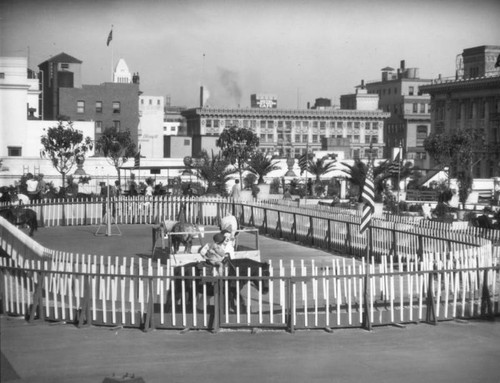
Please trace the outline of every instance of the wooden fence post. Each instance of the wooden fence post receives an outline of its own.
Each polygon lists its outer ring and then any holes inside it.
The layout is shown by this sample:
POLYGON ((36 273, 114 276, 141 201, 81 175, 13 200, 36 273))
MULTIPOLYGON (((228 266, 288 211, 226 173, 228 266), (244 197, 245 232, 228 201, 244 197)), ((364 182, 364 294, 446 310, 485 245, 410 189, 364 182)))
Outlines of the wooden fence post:
POLYGON ((351 254, 352 252, 352 243, 351 228, 350 224, 347 221, 346 223, 346 232, 345 243, 346 251, 350 252, 348 253, 351 254))
POLYGON ((293 334, 295 331, 294 321, 293 308, 292 283, 293 284, 294 283, 291 278, 287 278, 286 283, 286 296, 284 301, 288 303, 288 308, 287 312, 288 312, 287 318, 288 326, 288 331, 293 334))
POLYGON ((296 242, 297 240, 297 222, 296 215, 294 212, 293 217, 292 232, 294 241, 296 242))
POLYGON ((491 320, 494 320, 494 316, 491 298, 488 286, 488 270, 484 270, 483 286, 482 290, 481 303, 481 315, 482 317, 486 317, 491 320))
POLYGON ((423 254, 424 248, 423 243, 423 239, 422 235, 418 235, 418 246, 417 253, 418 259, 420 262, 423 258, 423 254))
POLYGON ((327 234, 326 232, 327 237, 326 239, 327 243, 327 247, 328 251, 331 251, 331 221, 329 218, 327 221, 327 234))
POLYGON ((43 293, 45 277, 45 272, 39 270, 38 275, 38 282, 33 298, 33 304, 31 308, 28 322, 34 321, 32 320, 35 319, 35 315, 38 310, 38 318, 44 321, 45 319, 45 314, 43 308, 43 293))
POLYGON ((149 297, 147 305, 147 309, 145 317, 144 326, 144 332, 148 332, 155 328, 154 319, 154 287, 153 278, 149 277, 148 280, 149 297))
POLYGON ((91 295, 90 280, 91 276, 89 274, 85 276, 84 294, 79 315, 77 328, 87 327, 90 326, 92 322, 91 307, 91 295))
POLYGON ((283 234, 281 220, 281 214, 279 210, 278 213, 277 225, 275 229, 278 234, 279 234, 279 238, 283 238, 283 234))
POLYGON ((437 273, 433 272, 429 272, 428 284, 426 304, 427 311, 426 314, 426 321, 434 325, 437 325, 436 308, 436 303, 434 298, 433 289, 433 281, 434 275, 437 273))
POLYGON ((264 218, 263 223, 264 233, 267 234, 268 223, 267 220, 267 210, 268 209, 264 208, 264 218))
POLYGON ((254 206, 251 206, 251 215, 249 225, 251 226, 255 226, 254 219, 254 206))
POLYGON ((220 277, 216 278, 214 278, 214 311, 212 327, 212 332, 214 333, 218 333, 220 329, 220 323, 221 311, 223 306, 221 301, 222 297, 221 290, 221 285, 222 285, 220 277))
POLYGON ((366 266, 366 272, 364 277, 364 281, 363 304, 363 316, 362 325, 366 330, 371 331, 372 327, 370 317, 369 307, 370 307, 369 303, 369 298, 371 295, 371 285, 369 277, 369 263, 367 259, 366 266))
POLYGON ((307 236, 310 237, 310 246, 314 246, 314 234, 313 221, 313 217, 311 216, 309 216, 309 228, 307 236))

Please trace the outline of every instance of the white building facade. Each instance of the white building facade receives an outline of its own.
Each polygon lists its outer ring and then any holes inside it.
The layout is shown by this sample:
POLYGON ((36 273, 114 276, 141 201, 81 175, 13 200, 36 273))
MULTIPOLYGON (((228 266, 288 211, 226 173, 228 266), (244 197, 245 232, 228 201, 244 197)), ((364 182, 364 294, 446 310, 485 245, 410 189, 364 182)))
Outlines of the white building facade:
MULTIPOLYGON (((0 62, 0 157, 2 164, 0 171, 0 186, 12 184, 27 172, 49 174, 49 177, 59 175, 49 161, 40 157, 40 153, 42 149, 41 137, 46 134, 46 128, 57 126, 58 122, 49 120, 40 120, 39 101, 40 90, 39 83, 39 74, 27 68, 27 58, 21 57, 1 57, 0 62)), ((94 137, 94 123, 81 121, 72 123, 74 128, 81 131, 85 137, 89 136, 93 141, 94 137)), ((93 155, 93 150, 88 155, 93 155)))

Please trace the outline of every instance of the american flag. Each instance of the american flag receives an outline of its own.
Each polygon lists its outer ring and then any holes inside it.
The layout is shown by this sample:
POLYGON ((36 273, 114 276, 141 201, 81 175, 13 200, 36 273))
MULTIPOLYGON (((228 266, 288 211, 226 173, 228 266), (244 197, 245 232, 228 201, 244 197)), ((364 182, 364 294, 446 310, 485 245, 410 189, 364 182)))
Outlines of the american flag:
POLYGON ((402 163, 400 155, 401 151, 399 151, 396 157, 393 161, 389 166, 389 172, 391 175, 395 175, 399 174, 401 167, 402 163))
POLYGON ((308 168, 308 161, 309 161, 308 157, 309 157, 308 153, 305 153, 299 157, 298 163, 301 170, 300 174, 302 175, 308 168))
POLYGON ((374 211, 375 207, 374 200, 374 195, 373 164, 370 160, 368 167, 368 171, 366 176, 362 194, 362 199, 365 204, 363 208, 361 223, 360 228, 360 234, 363 234, 367 227, 370 225, 374 211))
POLYGON ((139 150, 136 154, 134 158, 134 167, 140 167, 141 152, 141 148, 139 145, 139 150))

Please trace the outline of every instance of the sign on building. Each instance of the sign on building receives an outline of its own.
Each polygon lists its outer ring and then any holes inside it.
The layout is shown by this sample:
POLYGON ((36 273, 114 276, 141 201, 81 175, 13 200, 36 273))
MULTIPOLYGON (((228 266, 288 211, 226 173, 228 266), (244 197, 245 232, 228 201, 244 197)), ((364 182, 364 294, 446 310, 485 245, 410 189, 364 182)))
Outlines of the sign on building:
POLYGON ((277 108, 277 96, 270 94, 254 94, 252 95, 251 96, 251 107, 254 108, 277 108))

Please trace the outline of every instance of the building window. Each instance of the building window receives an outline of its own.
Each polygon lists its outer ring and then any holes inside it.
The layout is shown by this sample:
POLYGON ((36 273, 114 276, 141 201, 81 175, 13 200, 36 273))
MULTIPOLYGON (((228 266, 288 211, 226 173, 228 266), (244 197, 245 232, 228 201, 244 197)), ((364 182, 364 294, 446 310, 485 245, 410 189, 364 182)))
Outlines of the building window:
POLYGON ((308 136, 309 135, 306 134, 302 135, 302 141, 303 143, 307 143, 308 141, 308 136))
POLYGON ((144 103, 144 99, 141 99, 140 101, 143 106, 144 103))
POLYGON ((348 129, 352 129, 352 122, 347 122, 347 127, 348 129))
POLYGON ((184 142, 184 146, 190 146, 190 140, 189 139, 185 139, 184 142))
POLYGON ((480 120, 485 118, 485 102, 479 102, 478 105, 479 110, 478 112, 480 120))
POLYGON ((318 143, 318 135, 314 134, 312 136, 312 143, 318 143))
POLYGON ((341 122, 337 122, 336 127, 337 125, 337 129, 342 129, 343 125, 343 123, 341 122))
POLYGON ((95 133, 102 133, 102 121, 95 121, 95 133))
POLYGON ((417 113, 418 111, 418 105, 417 103, 413 103, 413 113, 417 113))
POLYGON ((360 141, 360 136, 358 135, 354 135, 353 137, 353 141, 351 142, 355 143, 359 143, 360 141))
POLYGON ((120 113, 120 111, 121 107, 120 102, 114 101, 112 104, 113 113, 116 114, 120 113))
POLYGON ((208 119, 207 121, 206 119, 206 127, 211 128, 212 126, 212 120, 208 119))
POLYGON ((213 127, 215 128, 219 128, 219 121, 218 119, 214 119, 213 122, 213 127))
POLYGON ((360 129, 360 122, 355 122, 354 124, 354 128, 358 130, 360 129))
POLYGON ((425 103, 421 103, 420 106, 420 113, 425 113, 425 103))
POLYGON ((116 131, 120 131, 120 121, 118 120, 114 120, 113 123, 113 125, 116 130, 116 131))
POLYGON ((427 137, 427 135, 428 127, 425 125, 418 125, 417 128, 417 133, 416 142, 417 146, 423 146, 424 142, 424 141, 427 137))
POLYGON ((414 86, 410 86, 409 89, 409 95, 414 95, 414 86))
POLYGON ((61 69, 69 69, 69 64, 67 63, 62 63, 61 65, 61 69))
POLYGON ((267 135, 267 139, 269 142, 273 142, 274 140, 274 134, 269 134, 267 135))
POLYGON ((260 122, 260 127, 261 129, 265 129, 266 127, 266 121, 262 120, 260 122))
POLYGON ((175 132, 176 131, 176 127, 174 126, 173 125, 170 129, 171 132, 175 132))
POLYGON ((267 121, 267 128, 269 129, 273 129, 274 127, 274 121, 270 120, 271 121, 267 121))
POLYGON ((301 135, 299 134, 295 134, 295 142, 298 143, 299 143, 301 139, 301 135))
POLYGON ((95 107, 96 109, 96 113, 102 113, 103 104, 102 101, 96 101, 95 107))
POLYGON ((159 104, 160 106, 161 102, 158 98, 157 103, 158 106, 159 104))
POLYGON ((12 146, 8 146, 8 156, 11 157, 21 157, 22 155, 22 147, 12 146))
POLYGON ((260 141, 262 142, 266 142, 266 134, 260 134, 260 141))
POLYGON ((0 72, 0 79, 4 79, 5 77, 5 73, 4 72, 0 72))
POLYGON ((82 114, 85 112, 85 102, 80 100, 81 101, 77 101, 77 113, 82 114))

